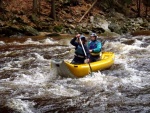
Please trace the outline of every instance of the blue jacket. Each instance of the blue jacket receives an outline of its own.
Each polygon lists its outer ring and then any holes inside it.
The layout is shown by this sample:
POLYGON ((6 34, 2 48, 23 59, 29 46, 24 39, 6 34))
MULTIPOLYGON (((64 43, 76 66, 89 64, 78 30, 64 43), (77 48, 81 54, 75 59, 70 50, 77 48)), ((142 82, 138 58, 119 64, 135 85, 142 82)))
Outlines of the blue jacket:
POLYGON ((88 42, 88 46, 89 50, 92 50, 92 53, 99 53, 101 51, 102 45, 100 41, 96 40, 94 41, 90 41, 88 42))
POLYGON ((85 50, 87 56, 85 56, 83 49, 82 50, 82 45, 80 43, 76 42, 76 39, 78 38, 74 37, 70 42, 74 47, 75 45, 75 54, 77 55, 81 55, 86 57, 89 58, 90 58, 90 53, 88 48, 87 45, 83 44, 83 46, 85 50))

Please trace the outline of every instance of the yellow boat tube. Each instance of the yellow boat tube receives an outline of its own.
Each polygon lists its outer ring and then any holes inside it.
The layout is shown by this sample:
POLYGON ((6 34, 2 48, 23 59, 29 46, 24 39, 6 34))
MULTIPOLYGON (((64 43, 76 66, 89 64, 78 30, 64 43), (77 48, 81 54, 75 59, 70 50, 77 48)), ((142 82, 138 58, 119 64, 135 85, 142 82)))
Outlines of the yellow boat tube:
MULTIPOLYGON (((89 64, 71 64, 70 62, 66 61, 56 61, 56 60, 52 62, 52 63, 53 66, 51 67, 55 67, 59 75, 63 76, 64 77, 78 78, 83 77, 89 74, 90 73, 90 69, 89 64)), ((103 70, 108 68, 111 67, 114 62, 114 58, 115 56, 113 52, 102 52, 102 54, 100 60, 95 62, 90 63, 91 68, 93 73, 94 72, 95 72, 99 70, 103 70)))

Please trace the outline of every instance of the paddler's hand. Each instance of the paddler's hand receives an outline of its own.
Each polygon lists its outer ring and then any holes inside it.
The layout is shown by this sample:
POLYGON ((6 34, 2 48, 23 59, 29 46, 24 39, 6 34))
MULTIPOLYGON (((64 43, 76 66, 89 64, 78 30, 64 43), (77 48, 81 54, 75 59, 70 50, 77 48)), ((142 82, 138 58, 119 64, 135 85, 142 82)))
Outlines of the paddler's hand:
POLYGON ((88 64, 90 61, 90 59, 87 59, 88 64))
POLYGON ((88 59, 90 58, 86 59, 85 58, 84 63, 90 63, 90 59, 88 59))
POLYGON ((78 34, 77 33, 76 38, 80 38, 80 34, 78 34))
POLYGON ((89 50, 90 54, 92 51, 93 50, 89 50))

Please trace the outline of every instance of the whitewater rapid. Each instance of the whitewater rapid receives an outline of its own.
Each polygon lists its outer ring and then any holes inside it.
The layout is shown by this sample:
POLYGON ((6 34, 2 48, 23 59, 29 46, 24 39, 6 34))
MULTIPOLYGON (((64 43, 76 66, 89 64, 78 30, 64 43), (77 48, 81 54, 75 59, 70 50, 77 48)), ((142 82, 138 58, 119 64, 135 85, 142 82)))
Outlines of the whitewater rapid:
POLYGON ((77 79, 66 78, 62 78, 56 74, 55 70, 51 68, 50 64, 52 59, 55 58, 70 60, 73 58, 73 53, 74 47, 69 44, 70 38, 62 38, 55 40, 55 38, 47 37, 36 40, 31 37, 23 40, 25 41, 18 41, 22 39, 18 39, 10 42, 0 40, 0 94, 0 113, 37 113, 70 112, 77 113, 82 112, 86 112, 90 113, 97 112, 104 113, 108 112, 113 113, 113 112, 122 113, 124 112, 129 113, 146 113, 150 112, 150 62, 150 36, 139 36, 131 37, 124 36, 114 39, 106 40, 103 46, 103 51, 110 51, 115 53, 115 60, 114 64, 110 69, 98 72, 94 72, 94 76, 87 75, 86 77, 77 79))

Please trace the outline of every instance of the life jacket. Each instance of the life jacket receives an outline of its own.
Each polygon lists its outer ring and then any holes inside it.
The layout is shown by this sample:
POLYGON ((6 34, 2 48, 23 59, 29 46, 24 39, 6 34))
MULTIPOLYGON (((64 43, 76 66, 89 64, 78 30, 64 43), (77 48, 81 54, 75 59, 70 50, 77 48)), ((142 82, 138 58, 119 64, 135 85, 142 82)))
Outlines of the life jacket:
MULTIPOLYGON (((97 48, 98 42, 99 41, 90 41, 89 44, 89 49, 93 49, 97 48)), ((100 54, 100 50, 99 52, 93 52, 89 53, 93 56, 96 56, 100 54)))
POLYGON ((97 41, 90 41, 90 44, 89 49, 93 49, 97 48, 97 41))
POLYGON ((84 52, 81 45, 78 45, 75 50, 75 54, 78 55, 86 56, 84 54, 84 52))

